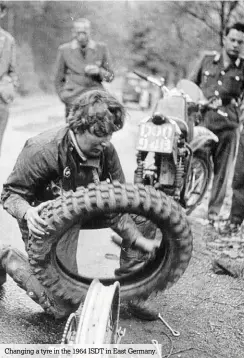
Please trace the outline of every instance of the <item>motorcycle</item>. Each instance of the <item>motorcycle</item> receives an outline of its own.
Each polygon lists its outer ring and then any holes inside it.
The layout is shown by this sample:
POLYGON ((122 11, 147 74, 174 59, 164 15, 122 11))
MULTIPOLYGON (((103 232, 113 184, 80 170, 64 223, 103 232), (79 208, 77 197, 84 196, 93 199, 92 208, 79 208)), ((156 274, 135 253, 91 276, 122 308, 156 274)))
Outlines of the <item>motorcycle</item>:
POLYGON ((146 185, 150 185, 172 197, 186 209, 186 213, 189 214, 200 204, 208 188, 213 171, 211 162, 206 151, 206 147, 218 141, 218 137, 208 129, 199 125, 201 115, 210 105, 204 98, 200 88, 192 82, 187 80, 181 80, 176 87, 171 90, 164 85, 164 80, 148 76, 138 71, 134 71, 135 74, 147 81, 159 87, 161 94, 154 107, 153 112, 150 116, 143 119, 140 123, 136 146, 137 152, 137 167, 134 174, 134 182, 146 185))

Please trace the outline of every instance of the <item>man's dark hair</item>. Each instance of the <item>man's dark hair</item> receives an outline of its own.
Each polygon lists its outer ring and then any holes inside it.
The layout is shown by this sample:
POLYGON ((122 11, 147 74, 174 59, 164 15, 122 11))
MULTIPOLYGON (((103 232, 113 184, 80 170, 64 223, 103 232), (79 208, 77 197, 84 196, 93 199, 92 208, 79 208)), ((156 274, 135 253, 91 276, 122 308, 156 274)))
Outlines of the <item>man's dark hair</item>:
POLYGON ((228 35, 230 31, 230 30, 234 29, 236 30, 244 33, 244 23, 236 22, 238 23, 234 23, 233 25, 227 27, 225 31, 225 36, 229 36, 228 35))
POLYGON ((93 133, 100 137, 109 135, 116 131, 120 130, 124 126, 125 112, 123 105, 115 98, 110 94, 103 90, 90 90, 81 95, 71 107, 67 119, 69 124, 69 128, 75 132, 83 133, 87 130, 90 130, 93 126, 93 133))
POLYGON ((0 12, 3 12, 7 10, 7 6, 5 1, 0 1, 0 12))

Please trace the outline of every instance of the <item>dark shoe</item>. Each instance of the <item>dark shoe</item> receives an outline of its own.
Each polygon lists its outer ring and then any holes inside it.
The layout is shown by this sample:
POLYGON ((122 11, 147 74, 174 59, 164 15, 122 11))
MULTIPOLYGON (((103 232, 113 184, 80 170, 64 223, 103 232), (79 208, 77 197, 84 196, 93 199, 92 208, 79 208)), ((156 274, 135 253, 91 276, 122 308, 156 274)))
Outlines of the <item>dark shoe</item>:
POLYGON ((133 300, 128 303, 128 309, 131 314, 136 317, 142 320, 153 321, 158 319, 158 311, 153 308, 148 301, 149 300, 135 299, 137 300, 133 300))
POLYGON ((238 277, 243 279, 244 275, 244 266, 243 259, 232 259, 228 257, 223 257, 218 259, 217 259, 212 262, 212 268, 215 274, 222 275, 226 275, 230 276, 234 278, 238 278, 238 277))
POLYGON ((229 220, 227 220, 223 227, 219 228, 219 232, 221 236, 228 236, 226 237, 236 236, 240 235, 241 231, 241 224, 235 223, 233 223, 229 220))

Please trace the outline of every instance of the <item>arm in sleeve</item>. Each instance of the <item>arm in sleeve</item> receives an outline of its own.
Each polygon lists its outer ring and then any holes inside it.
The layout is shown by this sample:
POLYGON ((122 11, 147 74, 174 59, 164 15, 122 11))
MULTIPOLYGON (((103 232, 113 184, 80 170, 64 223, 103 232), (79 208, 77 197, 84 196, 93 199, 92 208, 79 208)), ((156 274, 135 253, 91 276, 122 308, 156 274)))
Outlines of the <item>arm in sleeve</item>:
POLYGON ((42 183, 46 183, 53 173, 54 159, 51 153, 44 153, 44 148, 35 143, 29 144, 28 140, 19 156, 12 172, 3 186, 3 190, 1 196, 2 203, 5 210, 14 217, 20 220, 23 219, 27 210, 35 199, 36 188, 42 183))
POLYGON ((11 54, 9 68, 9 75, 12 79, 14 87, 17 89, 19 86, 19 81, 16 69, 16 45, 14 39, 13 40, 11 46, 11 54))
POLYGON ((61 47, 60 49, 59 47, 55 64, 54 73, 54 84, 58 95, 60 96, 60 93, 63 87, 63 86, 65 79, 65 75, 66 65, 63 56, 61 47))
POLYGON ((100 70, 100 75, 103 81, 110 82, 114 79, 114 73, 111 66, 111 61, 109 51, 106 45, 104 45, 103 50, 103 57, 102 64, 100 70))
MULTIPOLYGON (((141 232, 140 232, 131 216, 128 214, 118 214, 114 215, 110 215, 111 225, 110 227, 119 235, 123 238, 123 245, 129 247, 137 240, 137 238, 142 236, 141 232)), ((125 183, 125 177, 121 165, 118 155, 116 150, 112 144, 110 144, 109 158, 108 165, 108 170, 112 180, 117 180, 121 183, 125 183)))

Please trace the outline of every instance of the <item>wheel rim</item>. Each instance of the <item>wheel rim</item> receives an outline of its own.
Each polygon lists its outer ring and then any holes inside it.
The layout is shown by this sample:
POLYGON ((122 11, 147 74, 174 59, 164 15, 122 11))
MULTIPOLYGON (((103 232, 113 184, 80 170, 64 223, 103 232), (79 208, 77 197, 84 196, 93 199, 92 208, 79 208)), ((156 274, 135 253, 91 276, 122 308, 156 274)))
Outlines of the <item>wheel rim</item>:
POLYGON ((75 341, 76 344, 111 344, 116 343, 119 315, 120 293, 120 286, 118 282, 116 282, 112 285, 107 287, 102 285, 97 279, 94 279, 87 294, 81 315, 77 329, 75 341))
POLYGON ((117 314, 115 305, 116 304, 112 303, 111 309, 109 313, 109 317, 108 320, 105 334, 104 339, 104 344, 112 344, 116 343, 116 337, 118 326, 117 314))
POLYGON ((61 344, 70 344, 74 343, 75 337, 77 330, 78 323, 77 320, 75 313, 71 313, 66 323, 62 339, 61 344))

